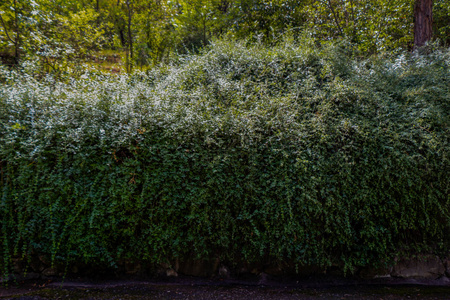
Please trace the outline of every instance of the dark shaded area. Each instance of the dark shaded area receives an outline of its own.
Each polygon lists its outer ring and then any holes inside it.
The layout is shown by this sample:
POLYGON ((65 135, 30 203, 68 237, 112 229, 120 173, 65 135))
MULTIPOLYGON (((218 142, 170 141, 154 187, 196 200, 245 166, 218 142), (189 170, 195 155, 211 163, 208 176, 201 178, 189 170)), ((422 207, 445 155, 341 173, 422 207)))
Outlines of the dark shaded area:
POLYGON ((7 52, 0 52, 0 64, 2 64, 8 66, 12 66, 16 65, 16 60, 14 56, 7 52))
POLYGON ((388 279, 365 281, 329 277, 301 279, 291 278, 263 278, 259 275, 245 280, 237 279, 203 279, 187 277, 156 279, 145 281, 139 280, 93 281, 86 280, 46 281, 41 280, 30 282, 18 286, 4 287, 0 292, 0 298, 5 299, 141 299, 447 299, 450 294, 450 287, 447 282, 437 280, 431 281, 388 279))

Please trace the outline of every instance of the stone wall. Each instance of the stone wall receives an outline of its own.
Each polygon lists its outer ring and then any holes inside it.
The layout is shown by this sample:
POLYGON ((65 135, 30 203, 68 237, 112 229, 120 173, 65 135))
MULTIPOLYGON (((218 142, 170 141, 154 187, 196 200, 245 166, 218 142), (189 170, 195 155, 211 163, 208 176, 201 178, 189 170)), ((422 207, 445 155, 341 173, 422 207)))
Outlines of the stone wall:
MULTIPOLYGON (((65 275, 90 276, 102 277, 102 275, 113 276, 146 276, 175 277, 179 275, 214 278, 226 278, 244 275, 257 275, 261 277, 268 276, 295 276, 302 277, 318 275, 345 276, 342 266, 333 266, 325 269, 314 266, 302 266, 286 262, 258 263, 242 263, 232 266, 217 259, 203 260, 188 259, 183 261, 176 260, 170 263, 165 263, 154 265, 126 262, 120 262, 114 271, 99 268, 82 264, 74 265, 69 268, 51 264, 46 256, 36 256, 35 258, 26 262, 18 258, 13 260, 13 273, 6 277, 2 277, 0 282, 12 280, 20 281, 22 280, 55 277, 61 277, 65 275)), ((392 267, 378 268, 362 268, 354 271, 353 277, 357 277, 361 279, 391 278, 416 279, 446 279, 450 283, 450 257, 442 259, 434 255, 421 255, 411 259, 399 259, 392 267)))

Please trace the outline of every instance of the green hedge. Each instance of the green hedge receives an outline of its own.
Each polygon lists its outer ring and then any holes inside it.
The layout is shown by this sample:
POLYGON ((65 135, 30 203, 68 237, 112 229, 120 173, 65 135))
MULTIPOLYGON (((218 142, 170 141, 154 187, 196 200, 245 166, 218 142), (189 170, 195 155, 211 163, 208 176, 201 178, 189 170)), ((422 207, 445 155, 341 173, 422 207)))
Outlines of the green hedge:
POLYGON ((217 41, 200 55, 184 57, 146 73, 112 76, 87 73, 79 78, 33 78, 31 64, 21 74, 2 69, 0 77, 0 163, 1 169, 0 238, 3 272, 10 272, 12 257, 28 258, 40 254, 48 255, 56 262, 85 262, 114 266, 120 261, 144 261, 152 263, 191 256, 202 258, 217 257, 225 261, 286 260, 300 264, 339 265, 350 271, 357 267, 392 261, 394 257, 425 253, 448 254, 450 250, 450 184, 449 177, 450 50, 441 50, 425 55, 406 53, 398 57, 353 58, 349 45, 318 45, 307 39, 297 42, 286 40, 272 47, 229 41, 217 41))

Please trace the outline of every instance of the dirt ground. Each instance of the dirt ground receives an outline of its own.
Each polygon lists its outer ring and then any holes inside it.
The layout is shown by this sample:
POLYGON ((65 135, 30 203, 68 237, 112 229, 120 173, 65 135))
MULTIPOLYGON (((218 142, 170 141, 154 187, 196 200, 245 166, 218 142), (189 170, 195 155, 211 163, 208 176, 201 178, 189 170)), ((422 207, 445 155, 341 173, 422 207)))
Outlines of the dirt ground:
POLYGON ((306 279, 284 278, 268 278, 264 276, 242 279, 205 279, 181 276, 176 278, 107 280, 67 279, 58 278, 42 280, 31 280, 0 286, 0 299, 40 300, 45 299, 184 299, 282 299, 403 299, 450 299, 450 280, 411 280, 389 279, 366 281, 337 278, 310 278, 306 279))

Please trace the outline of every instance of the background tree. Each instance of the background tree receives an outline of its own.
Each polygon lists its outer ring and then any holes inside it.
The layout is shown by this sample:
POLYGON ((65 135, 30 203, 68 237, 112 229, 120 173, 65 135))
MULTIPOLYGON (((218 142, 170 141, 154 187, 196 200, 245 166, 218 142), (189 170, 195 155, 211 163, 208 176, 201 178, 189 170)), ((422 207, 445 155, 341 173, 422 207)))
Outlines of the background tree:
POLYGON ((180 45, 176 48, 180 51, 183 51, 183 47, 192 50, 198 49, 203 46, 207 45, 215 29, 214 27, 220 23, 221 13, 218 9, 218 1, 212 0, 179 0, 175 6, 175 12, 173 25, 179 38, 180 45))
POLYGON ((450 43, 450 1, 446 0, 301 0, 91 0, 5 0, 0 2, 0 56, 9 57, 12 63, 16 63, 21 59, 37 58, 44 71, 61 71, 75 68, 83 63, 97 64, 107 57, 115 57, 114 62, 130 71, 132 65, 145 69, 166 59, 176 52, 196 51, 209 44, 212 38, 228 35, 238 38, 254 38, 269 43, 287 31, 292 31, 294 38, 301 30, 306 29, 319 40, 347 39, 364 55, 385 51, 396 51, 420 46, 432 36, 446 46, 450 43))
POLYGON ((132 15, 133 17, 132 5, 133 5, 130 0, 126 0, 127 16, 127 26, 128 40, 128 44, 126 50, 126 59, 127 71, 131 73, 132 67, 132 61, 134 56, 133 53, 133 35, 131 30, 132 24, 132 15))
POLYGON ((22 57, 27 58, 38 58, 42 64, 43 68, 48 71, 67 67, 70 62, 77 64, 80 60, 84 60, 101 47, 103 43, 104 32, 103 27, 98 25, 97 20, 99 15, 94 9, 83 6, 79 1, 55 1, 47 0, 25 1, 14 0, 10 3, 2 6, 2 25, 3 31, 0 35, 1 52, 8 51, 13 47, 16 60, 22 57))
POLYGON ((450 1, 446 0, 433 0, 433 37, 440 40, 443 44, 449 46, 450 44, 450 1))
POLYGON ((18 0, 5 0, 0 6, 0 47, 1 45, 0 53, 3 52, 3 56, 8 56, 8 50, 12 49, 13 57, 13 61, 16 65, 20 59, 22 51, 22 42, 24 39, 24 34, 26 34, 25 26, 27 12, 30 12, 35 5, 34 1, 27 2, 18 0))
POLYGON ((141 67, 148 65, 152 65, 162 61, 168 57, 174 50, 179 41, 176 34, 174 25, 177 7, 169 1, 159 0, 143 0, 135 2, 135 12, 133 26, 135 55, 135 63, 141 67))
POLYGON ((230 13, 231 17, 228 22, 229 33, 237 37, 242 38, 250 37, 255 35, 262 36, 265 40, 269 41, 273 38, 278 36, 286 30, 303 26, 306 20, 306 14, 305 7, 306 1, 283 0, 276 0, 272 1, 266 0, 242 0, 233 2, 230 8, 230 13))
POLYGON ((358 1, 350 0, 313 0, 308 3, 306 7, 307 15, 307 26, 316 37, 325 40, 340 38, 345 38, 356 44, 359 50, 365 53, 374 53, 378 51, 391 50, 402 48, 409 48, 412 43, 412 27, 411 0, 395 0, 391 1, 377 0, 362 0, 358 1))
POLYGON ((416 0, 414 10, 414 49, 423 46, 427 42, 431 40, 433 29, 432 31, 433 17, 432 12, 433 4, 433 0, 416 0))

